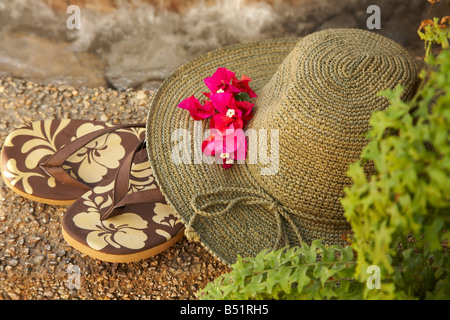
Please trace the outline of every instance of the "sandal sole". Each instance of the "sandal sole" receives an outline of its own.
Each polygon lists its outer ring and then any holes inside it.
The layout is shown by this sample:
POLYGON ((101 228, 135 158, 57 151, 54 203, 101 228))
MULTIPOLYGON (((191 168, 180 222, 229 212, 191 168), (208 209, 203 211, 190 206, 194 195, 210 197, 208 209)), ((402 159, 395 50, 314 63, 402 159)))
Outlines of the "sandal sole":
POLYGON ((160 245, 144 251, 136 253, 130 254, 117 255, 105 253, 95 250, 81 243, 77 240, 72 237, 62 228, 62 233, 65 240, 70 246, 74 248, 80 252, 89 256, 93 258, 108 262, 117 263, 128 263, 140 261, 158 254, 166 250, 171 247, 177 242, 184 236, 184 229, 172 238, 166 242, 160 245))
POLYGON ((2 168, 1 170, 1 166, 0 164, 1 175, 2 179, 8 188, 9 188, 14 192, 19 195, 27 199, 37 202, 50 205, 61 206, 69 206, 74 203, 77 199, 69 200, 54 200, 46 198, 42 198, 37 196, 31 195, 16 188, 12 185, 4 175, 2 168))

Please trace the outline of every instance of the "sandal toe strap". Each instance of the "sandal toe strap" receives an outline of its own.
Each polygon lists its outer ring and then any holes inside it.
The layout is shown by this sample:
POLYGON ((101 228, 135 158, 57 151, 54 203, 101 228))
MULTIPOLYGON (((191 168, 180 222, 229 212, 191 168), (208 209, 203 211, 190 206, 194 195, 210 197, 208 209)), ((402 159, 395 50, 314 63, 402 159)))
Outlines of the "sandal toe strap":
POLYGON ((131 168, 135 155, 140 151, 144 149, 146 145, 145 140, 142 140, 138 145, 133 152, 127 155, 118 170, 115 178, 112 198, 113 202, 111 206, 100 211, 101 220, 104 220, 115 215, 122 213, 124 205, 157 202, 166 202, 165 198, 161 191, 157 188, 148 190, 139 191, 132 193, 128 193, 129 183, 131 168))
POLYGON ((74 178, 63 169, 62 168, 63 163, 73 154, 90 142, 105 134, 121 129, 133 127, 145 127, 145 123, 139 123, 135 124, 125 124, 108 127, 87 134, 65 145, 58 150, 49 158, 45 162, 40 164, 40 168, 50 176, 54 177, 55 179, 64 184, 85 190, 90 190, 90 187, 74 178))

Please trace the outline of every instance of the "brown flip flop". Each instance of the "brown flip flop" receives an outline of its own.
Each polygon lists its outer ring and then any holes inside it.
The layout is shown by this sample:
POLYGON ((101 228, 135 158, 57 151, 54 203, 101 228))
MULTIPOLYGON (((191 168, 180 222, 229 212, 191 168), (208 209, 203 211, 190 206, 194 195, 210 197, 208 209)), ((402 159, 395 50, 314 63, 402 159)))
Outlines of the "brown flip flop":
POLYGON ((162 252, 174 244, 183 236, 184 226, 172 208, 166 201, 154 179, 144 142, 141 142, 124 160, 117 172, 116 176, 105 179, 98 185, 86 193, 69 208, 62 219, 62 233, 67 243, 79 251, 97 259, 105 261, 126 263, 141 260, 162 252))
POLYGON ((67 119, 55 119, 53 120, 36 121, 18 127, 7 136, 1 152, 1 172, 3 180, 14 191, 24 197, 36 201, 52 205, 70 205, 85 193, 107 177, 115 175, 121 162, 129 152, 133 151, 137 143, 145 137, 145 123, 136 124, 114 125, 104 122, 67 119))

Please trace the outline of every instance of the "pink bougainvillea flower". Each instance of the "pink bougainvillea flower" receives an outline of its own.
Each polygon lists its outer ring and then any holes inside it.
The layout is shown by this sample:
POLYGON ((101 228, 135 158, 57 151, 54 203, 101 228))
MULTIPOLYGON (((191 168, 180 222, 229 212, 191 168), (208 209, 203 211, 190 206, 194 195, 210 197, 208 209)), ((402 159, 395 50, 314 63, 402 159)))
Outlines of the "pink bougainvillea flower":
POLYGON ((206 102, 202 105, 198 99, 193 96, 190 97, 185 99, 177 106, 183 109, 188 110, 190 114, 194 120, 202 120, 208 118, 212 116, 216 113, 214 107, 213 103, 209 100, 205 101, 206 102))
POLYGON ((249 83, 253 80, 243 74, 240 80, 236 78, 235 73, 225 68, 218 68, 216 72, 210 77, 206 78, 204 81, 210 92, 202 92, 208 99, 202 104, 193 96, 186 99, 181 102, 178 107, 188 110, 194 120, 199 120, 206 119, 211 117, 210 126, 210 136, 202 142, 202 150, 205 155, 216 157, 218 163, 222 163, 223 168, 229 168, 233 165, 235 161, 245 161, 247 150, 247 140, 245 135, 243 129, 247 121, 253 117, 252 109, 255 105, 249 101, 257 96, 254 91, 250 88, 249 83))
POLYGON ((229 92, 232 79, 235 78, 235 73, 225 68, 218 68, 216 72, 214 73, 212 77, 205 78, 204 82, 205 82, 206 86, 209 88, 212 93, 223 92, 229 92))
POLYGON ((217 130, 212 129, 210 137, 203 141, 202 148, 203 153, 208 156, 215 156, 222 164, 223 168, 230 168, 233 164, 235 160, 245 160, 247 151, 247 141, 244 133, 242 129, 236 129, 238 130, 230 129, 226 130, 226 134, 217 130))
POLYGON ((238 80, 235 76, 232 80, 232 91, 235 92, 244 92, 248 94, 250 98, 256 98, 257 96, 255 92, 250 88, 249 84, 252 80, 252 79, 244 75, 242 75, 241 80, 238 80))
MULTIPOLYGON (((225 134, 226 130, 232 129, 236 130, 237 129, 243 129, 244 125, 244 122, 240 116, 239 115, 241 114, 236 114, 232 116, 229 116, 218 113, 212 117, 210 124, 210 129, 215 129, 225 134)), ((233 111, 240 112, 239 110, 229 109, 233 111)))
POLYGON ((209 97, 213 94, 210 92, 203 92, 202 94, 208 98, 209 99, 211 98, 209 97))
POLYGON ((255 104, 247 101, 236 101, 236 109, 240 110, 241 112, 241 118, 246 121, 250 120, 252 117, 253 116, 252 109, 253 108, 255 104))
POLYGON ((253 103, 246 101, 236 101, 232 93, 220 93, 218 94, 211 94, 210 98, 216 110, 219 111, 219 114, 225 116, 235 119, 237 117, 241 118, 246 121, 250 120, 252 117, 252 109, 254 105, 253 103))
POLYGON ((224 93, 219 93, 211 94, 209 98, 210 98, 215 108, 218 112, 222 114, 226 114, 230 108, 234 109, 237 107, 235 106, 236 102, 235 99, 232 93, 228 92, 224 93))

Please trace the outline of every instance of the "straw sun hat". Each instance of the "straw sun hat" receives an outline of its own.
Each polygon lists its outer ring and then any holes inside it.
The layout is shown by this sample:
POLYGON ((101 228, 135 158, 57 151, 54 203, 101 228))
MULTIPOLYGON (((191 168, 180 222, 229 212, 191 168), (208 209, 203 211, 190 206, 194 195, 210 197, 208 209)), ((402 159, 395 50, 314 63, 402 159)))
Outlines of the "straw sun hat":
POLYGON ((374 111, 385 109, 389 101, 377 95, 379 91, 401 85, 405 87, 404 99, 408 99, 414 93, 418 70, 416 63, 402 47, 391 40, 372 32, 354 29, 331 29, 311 34, 301 39, 277 39, 230 46, 205 54, 180 67, 162 84, 151 104, 147 121, 147 146, 151 165, 162 192, 185 224, 188 238, 199 241, 211 252, 225 263, 232 264, 238 256, 254 256, 263 249, 273 249, 321 238, 327 244, 345 244, 342 235, 352 231, 344 216, 340 200, 344 195, 344 187, 351 184, 351 179, 346 176, 348 165, 356 161, 366 143, 364 134, 369 128, 369 118, 374 111), (244 130, 256 133, 256 143, 250 142, 246 162, 225 170, 220 164, 206 162, 199 145, 209 127, 209 120, 194 121, 187 111, 176 107, 182 100, 192 95, 200 99, 206 89, 204 79, 211 76, 220 67, 228 68, 238 76, 245 75, 253 79, 251 86, 258 95, 252 119, 244 130), (250 155, 261 155, 250 161, 250 155))

